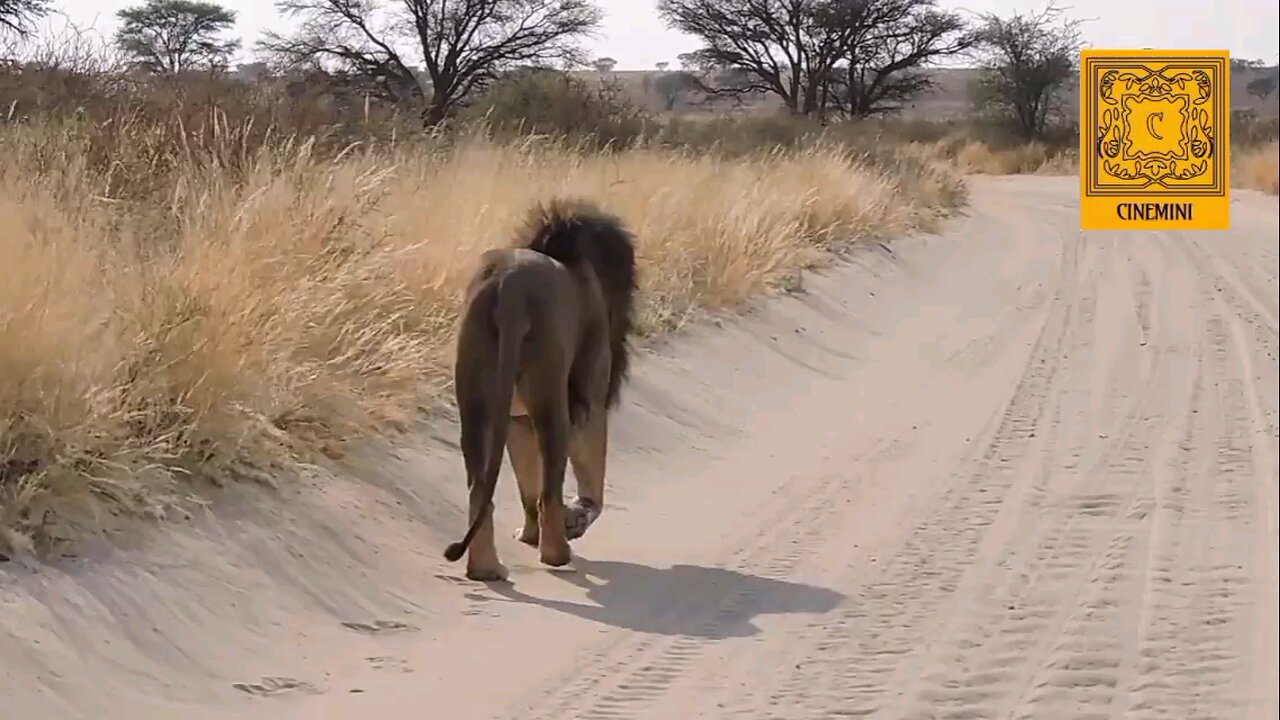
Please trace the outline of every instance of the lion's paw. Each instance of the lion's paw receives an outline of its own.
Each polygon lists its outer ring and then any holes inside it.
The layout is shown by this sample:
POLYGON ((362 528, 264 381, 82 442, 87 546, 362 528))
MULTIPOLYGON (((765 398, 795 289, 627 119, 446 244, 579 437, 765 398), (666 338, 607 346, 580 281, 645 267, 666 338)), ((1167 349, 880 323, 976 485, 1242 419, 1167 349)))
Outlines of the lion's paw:
POLYGON ((581 499, 576 499, 566 509, 566 536, 570 541, 581 537, 600 515, 600 508, 593 502, 581 499))
POLYGON ((507 580, 509 575, 508 570, 502 563, 495 563, 494 565, 470 567, 467 568, 466 577, 471 580, 481 582, 488 582, 503 581, 507 580))
POLYGON ((573 557, 572 553, 567 542, 561 547, 549 547, 545 546, 540 549, 540 561, 544 564, 553 567, 562 567, 569 564, 573 557))

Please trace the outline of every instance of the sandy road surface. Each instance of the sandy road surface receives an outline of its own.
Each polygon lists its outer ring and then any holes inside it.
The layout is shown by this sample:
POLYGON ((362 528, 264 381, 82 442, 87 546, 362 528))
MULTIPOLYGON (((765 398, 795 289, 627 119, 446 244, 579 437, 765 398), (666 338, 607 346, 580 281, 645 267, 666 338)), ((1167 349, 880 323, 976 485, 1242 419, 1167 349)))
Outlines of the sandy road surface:
MULTIPOLYGON (((1229 233, 1079 234, 1072 178, 974 179, 971 209, 943 234, 861 251, 848 266, 806 280, 807 292, 764 305, 741 322, 699 329, 643 362, 617 423, 608 510, 576 548, 574 571, 550 572, 514 540, 499 546, 514 582, 491 586, 467 582, 438 552, 462 527, 461 459, 450 449, 408 455, 380 481, 326 482, 321 501, 289 515, 250 518, 199 522, 189 537, 137 552, 62 570, 0 575, 0 697, 39 717, 470 718, 1275 718, 1277 710, 1277 207, 1275 199, 1239 192, 1229 233)), ((515 484, 505 469, 500 492, 501 534, 516 528, 515 484)))

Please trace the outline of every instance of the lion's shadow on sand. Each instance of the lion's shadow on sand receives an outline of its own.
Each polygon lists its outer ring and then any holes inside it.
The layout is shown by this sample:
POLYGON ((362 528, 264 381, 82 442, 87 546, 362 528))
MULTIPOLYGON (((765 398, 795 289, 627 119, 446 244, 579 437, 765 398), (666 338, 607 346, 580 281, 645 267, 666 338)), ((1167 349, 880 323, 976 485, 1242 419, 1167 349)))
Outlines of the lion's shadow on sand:
POLYGON ((823 614, 835 608, 846 596, 829 589, 806 584, 765 578, 726 569, 691 565, 677 565, 663 569, 629 562, 588 560, 579 555, 574 558, 575 571, 554 573, 560 578, 584 588, 591 603, 542 598, 523 593, 510 583, 489 583, 490 590, 508 601, 534 604, 605 625, 649 634, 718 640, 753 636, 760 632, 753 619, 766 614, 823 614))

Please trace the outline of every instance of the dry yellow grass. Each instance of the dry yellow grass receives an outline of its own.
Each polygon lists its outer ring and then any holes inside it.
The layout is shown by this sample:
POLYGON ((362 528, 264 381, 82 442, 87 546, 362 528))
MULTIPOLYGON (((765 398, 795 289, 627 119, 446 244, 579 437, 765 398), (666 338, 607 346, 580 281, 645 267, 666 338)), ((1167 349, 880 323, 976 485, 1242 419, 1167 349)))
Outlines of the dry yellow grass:
POLYGON ((1233 151, 1233 165, 1232 176, 1235 184, 1242 187, 1259 190, 1274 195, 1280 194, 1280 140, 1245 150, 1241 149, 1233 151))
POLYGON ((105 172, 96 172, 84 144, 63 129, 34 127, 4 129, 6 155, 0 159, 0 251, 10 262, 0 298, 0 548, 76 535, 125 510, 164 516, 193 488, 185 477, 265 479, 264 466, 285 477, 290 463, 349 439, 396 425, 445 396, 454 319, 464 279, 480 249, 503 243, 531 204, 560 194, 588 198, 621 215, 638 235, 644 332, 677 326, 697 307, 731 305, 816 260, 816 248, 869 235, 888 235, 928 223, 938 206, 958 202, 960 181, 940 163, 919 150, 873 165, 831 146, 729 161, 648 147, 594 155, 551 142, 496 144, 478 137, 323 157, 307 143, 279 142, 254 151, 232 148, 190 149, 162 163, 149 154, 142 167, 165 167, 161 195, 132 200, 110 169, 132 159, 123 147, 105 172))
MULTIPOLYGON (((980 141, 958 140, 952 142, 944 141, 937 144, 938 152, 953 157, 957 166, 966 172, 991 175, 1024 174, 1059 175, 1074 175, 1078 173, 1078 157, 1073 152, 1050 152, 1044 145, 1033 143, 1005 149, 994 148, 980 141)), ((1274 141, 1261 145, 1232 148, 1232 183, 1238 187, 1256 189, 1275 195, 1280 193, 1280 143, 1274 141)))
POLYGON ((962 143, 953 151, 956 163, 963 169, 971 173, 991 175, 1032 174, 1066 175, 1077 173, 1077 161, 1073 154, 1059 151, 1055 152, 1037 141, 1005 149, 995 148, 980 141, 969 140, 962 143))

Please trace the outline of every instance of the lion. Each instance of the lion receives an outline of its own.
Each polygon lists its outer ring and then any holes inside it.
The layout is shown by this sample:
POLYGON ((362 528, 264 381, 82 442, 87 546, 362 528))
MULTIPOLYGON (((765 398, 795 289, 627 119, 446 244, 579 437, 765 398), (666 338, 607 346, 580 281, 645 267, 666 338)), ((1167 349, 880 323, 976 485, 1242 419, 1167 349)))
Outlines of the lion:
POLYGON ((467 287, 457 329, 455 388, 469 493, 469 526, 462 540, 448 546, 443 555, 452 563, 468 553, 466 576, 476 581, 506 580, 508 574, 495 549, 493 522, 493 501, 504 444, 514 470, 525 517, 517 538, 539 550, 540 562, 555 568, 571 561, 570 540, 581 537, 603 512, 609 413, 615 408, 629 373, 634 298, 637 286, 634 237, 619 219, 586 202, 559 199, 532 208, 513 246, 484 251, 467 287), (578 486, 578 498, 567 508, 562 495, 567 463, 572 463, 578 486))

